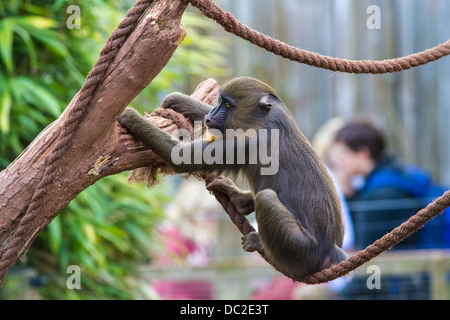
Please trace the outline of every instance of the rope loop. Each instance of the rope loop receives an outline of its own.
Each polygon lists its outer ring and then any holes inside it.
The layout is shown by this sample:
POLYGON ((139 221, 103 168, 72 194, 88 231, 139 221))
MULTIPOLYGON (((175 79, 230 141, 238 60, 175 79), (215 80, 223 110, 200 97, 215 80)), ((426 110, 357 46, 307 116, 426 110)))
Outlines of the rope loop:
POLYGON ((368 60, 353 60, 343 59, 322 55, 294 47, 276 39, 272 38, 253 29, 245 25, 234 17, 231 13, 224 11, 211 0, 188 0, 193 6, 200 10, 202 14, 211 19, 223 27, 226 31, 252 43, 268 51, 293 61, 332 71, 360 74, 379 74, 397 72, 413 68, 437 60, 450 54, 450 40, 449 40, 430 49, 403 57, 380 61, 368 60))

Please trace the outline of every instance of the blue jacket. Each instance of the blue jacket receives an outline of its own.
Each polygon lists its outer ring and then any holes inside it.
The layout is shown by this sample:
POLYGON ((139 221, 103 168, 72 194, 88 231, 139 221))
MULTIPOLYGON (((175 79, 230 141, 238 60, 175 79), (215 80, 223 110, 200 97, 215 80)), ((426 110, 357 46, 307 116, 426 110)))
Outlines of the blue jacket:
MULTIPOLYGON (((426 172, 415 166, 402 164, 390 157, 380 162, 373 172, 368 177, 362 189, 351 199, 350 206, 353 214, 357 232, 357 242, 360 247, 365 247, 406 220, 444 192, 446 188, 433 183, 431 177, 426 172)), ((450 242, 450 215, 447 211, 430 221, 419 231, 415 233, 394 248, 435 248, 448 247, 450 242)))

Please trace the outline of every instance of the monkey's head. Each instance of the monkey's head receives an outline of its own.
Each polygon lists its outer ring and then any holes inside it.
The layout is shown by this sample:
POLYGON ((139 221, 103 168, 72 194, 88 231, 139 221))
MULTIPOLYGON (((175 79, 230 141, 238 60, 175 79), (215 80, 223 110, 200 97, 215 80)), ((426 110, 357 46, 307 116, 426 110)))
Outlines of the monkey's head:
MULTIPOLYGON (((241 129, 246 130, 250 128, 256 129, 265 128, 270 118, 270 115, 274 108, 284 107, 283 103, 273 88, 263 82, 253 78, 247 77, 240 77, 229 81, 221 86, 218 103, 209 113, 205 118, 205 124, 210 129, 218 129, 224 134, 226 129, 241 129)), ((206 140, 210 139, 213 140, 215 137, 207 136, 206 140)))

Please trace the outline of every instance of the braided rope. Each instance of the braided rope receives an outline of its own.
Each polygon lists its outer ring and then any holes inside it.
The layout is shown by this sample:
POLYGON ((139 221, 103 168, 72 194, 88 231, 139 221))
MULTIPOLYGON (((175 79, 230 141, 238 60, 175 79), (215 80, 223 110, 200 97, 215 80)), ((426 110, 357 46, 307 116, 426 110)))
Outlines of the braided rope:
MULTIPOLYGON (((251 232, 256 231, 251 225, 246 217, 240 214, 231 202, 227 195, 219 191, 214 190, 210 192, 215 196, 217 201, 221 204, 225 211, 228 215, 233 223, 243 235, 245 235, 251 232)), ((205 181, 206 185, 213 181, 216 177, 205 176, 207 177, 202 177, 205 181)))
POLYGON ((46 160, 45 169, 42 179, 38 185, 26 212, 11 237, 11 242, 0 251, 0 283, 2 283, 6 274, 9 269, 22 254, 26 250, 32 239, 40 230, 35 231, 30 239, 25 239, 27 232, 34 222, 38 214, 38 210, 41 206, 41 201, 50 186, 57 180, 58 174, 58 163, 70 147, 72 138, 79 124, 82 120, 86 112, 93 94, 103 79, 106 71, 113 60, 117 52, 137 25, 139 19, 154 0, 138 0, 115 30, 111 34, 100 54, 99 58, 93 68, 89 73, 86 80, 83 85, 78 94, 78 99, 74 106, 70 109, 66 122, 62 127, 62 131, 60 137, 51 153, 46 160))
POLYGON ((192 5, 197 8, 207 17, 213 20, 223 27, 226 31, 234 34, 262 48, 275 54, 291 60, 312 66, 329 70, 343 72, 359 74, 377 74, 397 72, 426 64, 441 58, 450 54, 450 40, 435 47, 421 52, 398 58, 380 61, 364 60, 350 60, 326 56, 297 48, 272 38, 253 29, 245 25, 239 21, 230 13, 224 11, 210 0, 189 0, 192 5))

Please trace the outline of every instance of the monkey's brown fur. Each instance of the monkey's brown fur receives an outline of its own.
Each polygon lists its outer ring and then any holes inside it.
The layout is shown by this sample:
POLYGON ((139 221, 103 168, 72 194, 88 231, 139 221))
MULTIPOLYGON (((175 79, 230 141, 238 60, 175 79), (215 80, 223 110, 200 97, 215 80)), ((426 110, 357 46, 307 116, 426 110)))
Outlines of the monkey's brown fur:
MULTIPOLYGON (((183 143, 187 152, 194 150, 195 146, 201 146, 202 150, 214 143, 222 143, 226 154, 225 139, 210 142, 199 139, 189 143, 185 143, 172 139, 169 134, 148 123, 133 109, 127 108, 119 119, 120 123, 155 152, 170 166, 177 172, 228 173, 242 173, 247 179, 251 191, 247 192, 240 191, 228 178, 212 182, 208 187, 226 193, 241 214, 245 215, 255 211, 258 230, 242 237, 243 248, 248 251, 261 251, 274 266, 292 279, 299 280, 310 274, 340 262, 347 257, 341 248, 343 237, 343 229, 339 201, 332 181, 326 169, 306 138, 299 130, 293 118, 274 90, 266 84, 253 78, 242 77, 234 79, 222 86, 218 105, 214 108, 179 93, 169 95, 162 104, 162 108, 171 108, 195 121, 203 120, 210 129, 215 128, 225 133, 227 129, 271 129, 279 129, 279 171, 272 175, 260 175, 261 163, 251 164, 207 164, 203 162, 198 164, 174 164, 171 158, 171 151, 176 146, 183 143)), ((247 150, 246 161, 249 155, 247 150)))

